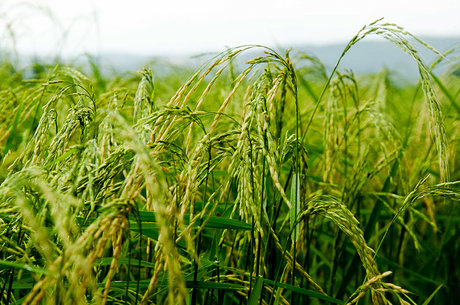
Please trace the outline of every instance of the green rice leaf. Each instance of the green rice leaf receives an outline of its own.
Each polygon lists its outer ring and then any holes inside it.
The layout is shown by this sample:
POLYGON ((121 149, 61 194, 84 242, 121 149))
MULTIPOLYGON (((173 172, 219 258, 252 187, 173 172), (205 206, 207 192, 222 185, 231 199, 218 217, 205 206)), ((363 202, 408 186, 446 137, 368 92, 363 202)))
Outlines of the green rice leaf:
POLYGON ((0 260, 0 266, 4 266, 13 268, 26 270, 31 272, 36 273, 43 275, 49 275, 50 273, 46 270, 45 269, 34 266, 33 266, 26 264, 17 263, 13 262, 9 262, 4 260, 0 260))
POLYGON ((444 285, 442 284, 440 284, 433 292, 425 301, 422 305, 428 305, 437 293, 444 285))
MULTIPOLYGON (((317 299, 320 300, 326 301, 337 304, 346 304, 346 302, 341 300, 336 299, 332 297, 322 294, 316 291, 306 289, 287 284, 277 282, 275 286, 286 289, 291 291, 297 293, 312 297, 317 299)), ((274 281, 268 279, 264 279, 264 282, 270 285, 275 285, 274 281)))
POLYGON ((259 276, 256 281, 254 288, 252 291, 247 304, 250 305, 257 305, 259 302, 261 295, 264 281, 263 277, 261 277, 259 276))
POLYGON ((296 172, 293 176, 293 180, 292 181, 290 197, 292 206, 290 210, 290 229, 292 233, 291 238, 293 242, 298 240, 299 232, 300 225, 298 222, 296 225, 297 219, 298 212, 299 214, 301 210, 300 203, 300 181, 299 181, 297 173, 296 172), (295 223, 295 228, 294 226, 295 223))
MULTIPOLYGON (((251 224, 246 223, 239 220, 223 217, 215 216, 211 216, 204 227, 209 228, 219 229, 242 230, 252 230, 251 224)), ((142 228, 149 223, 155 223, 156 221, 154 212, 140 211, 140 218, 142 222, 142 228)), ((190 215, 184 215, 184 222, 187 226, 190 222, 190 215)), ((199 226, 199 224, 195 222, 195 227, 199 226)), ((154 228, 150 224, 149 228, 154 228)), ((133 220, 135 218, 130 218, 133 220)))

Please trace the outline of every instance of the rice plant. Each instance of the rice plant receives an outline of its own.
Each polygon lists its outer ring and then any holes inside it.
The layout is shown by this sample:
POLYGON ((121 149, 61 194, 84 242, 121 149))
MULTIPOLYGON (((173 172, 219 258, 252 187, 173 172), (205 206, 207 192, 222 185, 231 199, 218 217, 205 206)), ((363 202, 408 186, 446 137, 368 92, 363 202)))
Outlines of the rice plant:
POLYGON ((459 298, 460 272, 456 259, 460 250, 459 173, 459 78, 454 69, 439 77, 431 70, 448 57, 398 26, 378 20, 362 28, 338 57, 337 64, 330 73, 315 57, 289 50, 283 53, 264 46, 242 46, 227 50, 212 58, 177 88, 178 76, 156 74, 154 65, 131 77, 104 77, 92 61, 92 73, 85 74, 78 68, 62 65, 35 70, 34 76, 3 63, 0 74, 5 81, 0 86, 0 154, 0 304, 438 304, 453 304, 459 298), (386 69, 377 75, 359 76, 339 65, 350 48, 369 35, 378 35, 394 43, 417 63, 421 77, 417 84, 400 86, 386 69), (422 61, 415 46, 430 48, 440 59, 430 66, 422 61), (259 55, 239 66, 237 58, 249 50, 259 55))

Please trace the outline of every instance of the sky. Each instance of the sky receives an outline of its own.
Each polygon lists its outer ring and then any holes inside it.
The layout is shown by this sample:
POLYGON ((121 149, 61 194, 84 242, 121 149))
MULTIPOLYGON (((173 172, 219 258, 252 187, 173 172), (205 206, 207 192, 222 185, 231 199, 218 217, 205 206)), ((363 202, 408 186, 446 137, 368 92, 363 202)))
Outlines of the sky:
POLYGON ((77 0, 38 0, 32 1, 0 0, 0 48, 13 49, 23 53, 49 55, 74 55, 86 52, 97 54, 106 52, 129 53, 142 55, 185 54, 223 50, 227 47, 249 44, 260 44, 285 47, 310 44, 327 44, 348 41, 364 25, 382 17, 388 22, 398 24, 415 35, 446 36, 460 36, 460 0, 387 0, 383 1, 363 0, 328 0, 324 1, 296 0, 235 0, 231 1, 215 0, 77 0))

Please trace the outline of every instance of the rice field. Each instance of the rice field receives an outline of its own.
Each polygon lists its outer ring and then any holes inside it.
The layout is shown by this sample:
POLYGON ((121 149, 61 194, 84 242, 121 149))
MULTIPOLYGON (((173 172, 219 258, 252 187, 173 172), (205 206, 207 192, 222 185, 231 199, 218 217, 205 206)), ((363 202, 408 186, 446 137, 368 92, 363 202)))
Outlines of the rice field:
POLYGON ((153 66, 138 72, 105 76, 93 61, 89 71, 63 64, 53 66, 38 64, 19 70, 4 57, 0 70, 0 304, 188 304, 249 304, 455 304, 460 298, 460 98, 460 63, 454 49, 437 51, 400 27, 379 20, 362 28, 337 57, 337 65, 330 71, 314 57, 291 50, 279 52, 265 46, 244 46, 226 50, 208 61, 197 71, 179 67, 159 76, 153 66), (356 75, 339 63, 351 48, 369 35, 378 35, 394 43, 418 65, 420 78, 416 83, 401 82, 387 69, 372 75, 356 75), (422 61, 416 48, 429 48, 439 59, 432 63, 422 61), (249 52, 258 54, 241 66, 236 59, 249 52), (431 73, 439 64, 447 67, 442 74, 431 73))

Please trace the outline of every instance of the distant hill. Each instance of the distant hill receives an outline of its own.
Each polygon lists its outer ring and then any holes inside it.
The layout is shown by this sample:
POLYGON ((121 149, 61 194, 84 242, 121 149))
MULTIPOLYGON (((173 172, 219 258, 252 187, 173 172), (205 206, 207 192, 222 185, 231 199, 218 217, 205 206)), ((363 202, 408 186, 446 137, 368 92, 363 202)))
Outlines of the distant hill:
MULTIPOLYGON (((343 59, 339 69, 351 69, 357 74, 374 73, 380 71, 385 67, 407 79, 412 80, 418 77, 417 67, 413 59, 396 46, 389 42, 382 39, 376 40, 364 39, 352 47, 343 59)), ((161 73, 169 70, 168 65, 187 66, 195 68, 217 53, 197 54, 189 54, 170 56, 166 54, 162 56, 151 56, 112 52, 91 57, 104 68, 102 70, 106 73, 134 72, 147 65, 153 66, 156 73, 161 73)), ((320 59, 329 70, 334 66, 347 43, 337 43, 326 45, 302 45, 292 46, 293 50, 307 53, 320 59)), ((460 36, 458 37, 422 37, 422 39, 440 52, 444 52, 456 45, 460 47, 460 36)), ((415 45, 423 61, 428 65, 437 58, 434 53, 418 43, 410 42, 415 45)), ((258 55, 251 51, 241 55, 237 60, 240 65, 258 55)), ((457 58, 457 63, 460 56, 460 48, 454 54, 449 56, 443 65, 438 68, 437 72, 442 72, 449 64, 449 58, 457 58)), ((87 65, 87 59, 84 55, 71 59, 64 59, 64 61, 83 65, 87 65)), ((22 59, 23 64, 30 63, 35 56, 22 59)))
MULTIPOLYGON (((412 78, 417 77, 418 73, 417 65, 412 58, 398 47, 388 41, 382 40, 366 40, 364 39, 352 47, 343 59, 340 67, 344 68, 351 69, 357 74, 377 72, 385 67, 400 74, 402 76, 412 78)), ((335 44, 319 46, 299 46, 295 48, 312 54, 319 58, 328 68, 332 69, 347 43, 335 44)), ((460 36, 458 37, 448 37, 444 38, 436 37, 423 37, 422 39, 437 50, 442 53, 455 46, 460 47, 460 36)), ((437 57, 437 55, 420 44, 414 43, 420 55, 425 64, 430 65, 437 57)), ((456 52, 458 63, 458 57, 460 50, 459 48, 456 52)), ((452 57, 447 57, 446 65, 452 57)))

